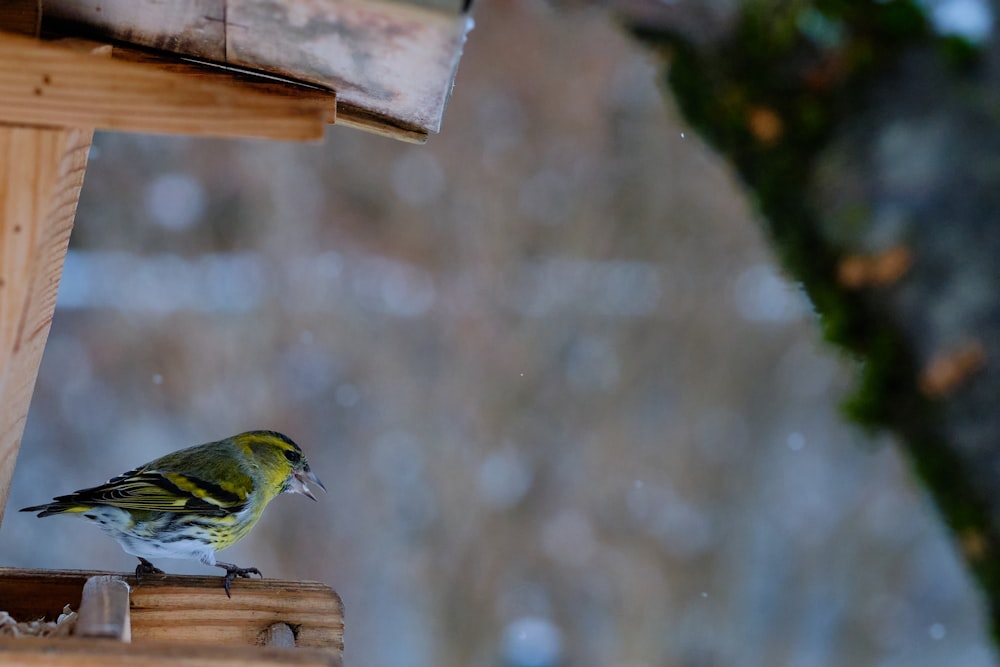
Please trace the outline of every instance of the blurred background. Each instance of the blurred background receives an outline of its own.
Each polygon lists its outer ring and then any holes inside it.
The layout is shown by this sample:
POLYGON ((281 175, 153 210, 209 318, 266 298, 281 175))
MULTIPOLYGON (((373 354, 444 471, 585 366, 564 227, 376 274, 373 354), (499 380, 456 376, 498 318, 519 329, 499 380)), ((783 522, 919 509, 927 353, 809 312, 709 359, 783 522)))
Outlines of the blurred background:
MULTIPOLYGON (((321 146, 102 134, 95 141, 57 307, 0 536, 0 565, 132 571, 136 561, 93 527, 67 518, 39 519, 14 510, 100 481, 169 451, 254 428, 280 429, 301 444, 330 491, 317 505, 292 495, 275 500, 249 538, 223 553, 225 560, 259 567, 268 577, 324 581, 345 598, 347 665, 614 666, 622 667, 995 665, 975 592, 951 542, 892 441, 862 433, 841 420, 837 407, 857 368, 820 342, 811 307, 775 266, 747 200, 724 165, 686 129, 658 84, 658 63, 597 10, 553 8, 535 0, 482 0, 441 134, 419 148, 335 126, 321 146)), ((169 572, 216 573, 196 563, 164 561, 169 572)))

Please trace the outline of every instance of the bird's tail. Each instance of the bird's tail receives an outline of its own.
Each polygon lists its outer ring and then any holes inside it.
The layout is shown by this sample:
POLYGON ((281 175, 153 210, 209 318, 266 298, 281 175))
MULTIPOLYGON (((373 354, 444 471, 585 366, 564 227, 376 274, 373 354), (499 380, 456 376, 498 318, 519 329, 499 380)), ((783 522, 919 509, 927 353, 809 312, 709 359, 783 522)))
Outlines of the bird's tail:
POLYGON ((67 500, 56 499, 52 502, 41 505, 22 508, 18 511, 25 512, 38 512, 37 517, 43 517, 65 513, 75 513, 85 511, 91 507, 67 500))

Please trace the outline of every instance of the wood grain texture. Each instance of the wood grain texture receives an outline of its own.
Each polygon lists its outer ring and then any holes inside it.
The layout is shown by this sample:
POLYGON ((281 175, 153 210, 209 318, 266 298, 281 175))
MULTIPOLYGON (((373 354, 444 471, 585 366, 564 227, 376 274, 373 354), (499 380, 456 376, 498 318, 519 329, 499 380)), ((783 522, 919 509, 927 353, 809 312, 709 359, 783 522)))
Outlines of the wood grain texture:
POLYGON ((183 577, 166 575, 145 577, 141 584, 134 588, 131 596, 133 637, 148 640, 180 639, 193 642, 216 642, 253 645, 263 643, 269 626, 274 623, 285 623, 297 629, 295 646, 343 649, 343 607, 338 595, 325 585, 313 582, 288 582, 265 579, 237 580, 232 583, 232 598, 227 598, 221 585, 221 577, 183 577))
POLYGON ((208 82, 217 82, 227 85, 236 85, 267 94, 314 101, 323 108, 326 122, 331 125, 337 121, 337 96, 332 90, 306 85, 301 85, 296 82, 258 74, 251 70, 239 69, 206 61, 181 60, 176 54, 154 52, 144 49, 116 46, 112 55, 114 59, 123 61, 150 64, 162 71, 180 74, 193 79, 208 82))
POLYGON ((311 97, 300 98, 273 94, 243 86, 236 81, 215 79, 205 80, 162 70, 153 64, 126 62, 97 57, 77 50, 14 35, 0 33, 0 122, 61 127, 90 127, 123 131, 229 137, 252 137, 282 140, 317 140, 322 138, 328 113, 328 103, 311 97))
MULTIPOLYGON (((165 641, 238 645, 263 645, 268 641, 270 625, 284 623, 294 628, 296 647, 324 649, 339 657, 343 650, 344 614, 342 602, 336 592, 323 584, 315 582, 295 582, 267 579, 237 580, 232 583, 232 598, 226 598, 219 576, 148 575, 137 585, 134 576, 124 577, 132 586, 130 611, 133 642, 165 641)), ((79 609, 83 587, 88 577, 113 574, 105 572, 26 570, 0 568, 0 607, 16 618, 55 617, 66 603, 79 609)))
POLYGON ((314 649, 294 649, 208 645, 191 646, 177 641, 163 642, 124 643, 111 640, 65 638, 25 638, 21 639, 0 639, 0 663, 7 667, 256 667, 269 667, 282 665, 296 667, 341 667, 343 659, 328 652, 314 649))
POLYGON ((58 287, 85 169, 92 135, 91 130, 51 130, 0 126, 0 521, 6 502, 11 478, 38 370, 54 311, 58 287))
POLYGON ((195 0, 165 3, 159 0, 43 0, 44 26, 65 35, 85 30, 112 39, 276 74, 337 91, 339 116, 348 125, 413 142, 423 142, 429 133, 438 132, 470 24, 462 1, 430 2, 431 6, 383 0, 224 0, 223 43, 218 32, 200 27, 209 15, 214 28, 218 23, 219 7, 195 0))

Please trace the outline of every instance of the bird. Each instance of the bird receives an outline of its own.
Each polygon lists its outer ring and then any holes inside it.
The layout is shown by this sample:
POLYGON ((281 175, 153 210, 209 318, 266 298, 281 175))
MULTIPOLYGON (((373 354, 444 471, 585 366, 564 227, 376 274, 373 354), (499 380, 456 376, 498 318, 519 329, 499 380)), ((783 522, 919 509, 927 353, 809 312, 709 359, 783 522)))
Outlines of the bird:
POLYGON ((119 544, 126 553, 136 556, 140 562, 136 569, 137 581, 144 575, 164 573, 148 559, 161 558, 196 559, 207 565, 226 569, 222 585, 231 599, 230 584, 237 577, 263 576, 256 567, 243 567, 216 560, 215 552, 230 546, 246 536, 258 521, 269 502, 281 493, 296 493, 317 501, 307 484, 313 483, 326 492, 326 487, 312 471, 299 446, 288 437, 275 431, 256 430, 172 452, 113 478, 104 484, 56 497, 49 503, 22 508, 22 512, 38 512, 37 517, 65 514, 80 517, 96 524, 119 544))

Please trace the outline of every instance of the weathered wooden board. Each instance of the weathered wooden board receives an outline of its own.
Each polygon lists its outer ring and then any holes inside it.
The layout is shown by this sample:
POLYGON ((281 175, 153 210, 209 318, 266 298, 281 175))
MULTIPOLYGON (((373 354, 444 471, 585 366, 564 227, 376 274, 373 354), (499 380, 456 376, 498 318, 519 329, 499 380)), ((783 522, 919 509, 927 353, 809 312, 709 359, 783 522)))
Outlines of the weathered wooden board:
POLYGON ((462 0, 446 0, 450 11, 387 0, 122 0, 43 0, 44 26, 61 32, 84 31, 102 37, 239 67, 245 67, 314 84, 337 91, 338 122, 415 142, 424 141, 428 133, 438 132, 471 20, 461 10, 462 0))
POLYGON ((328 104, 311 96, 298 98, 275 95, 241 85, 234 80, 210 80, 162 70, 152 64, 117 61, 25 37, 0 32, 0 122, 27 125, 62 127, 91 127, 114 130, 233 137, 254 137, 284 140, 317 140, 322 138, 328 114, 328 104))
MULTIPOLYGON (((179 643, 204 643, 238 645, 263 645, 268 641, 270 627, 276 623, 284 623, 296 628, 295 643, 297 647, 324 649, 338 656, 343 652, 344 615, 342 602, 335 591, 318 582, 295 582, 267 579, 237 579, 232 584, 232 598, 227 597, 221 583, 221 576, 149 575, 137 583, 134 576, 124 577, 132 587, 130 598, 131 636, 133 642, 172 641, 179 643)), ((8 611, 15 619, 55 618, 66 603, 78 610, 85 583, 89 577, 113 574, 106 572, 29 570, 0 568, 0 610, 8 611)))
POLYGON ((107 35, 124 41, 173 52, 220 61, 225 57, 226 0, 180 0, 150 2, 133 0, 65 0, 55 1, 43 0, 43 19, 53 18, 89 27, 96 35, 107 35))

